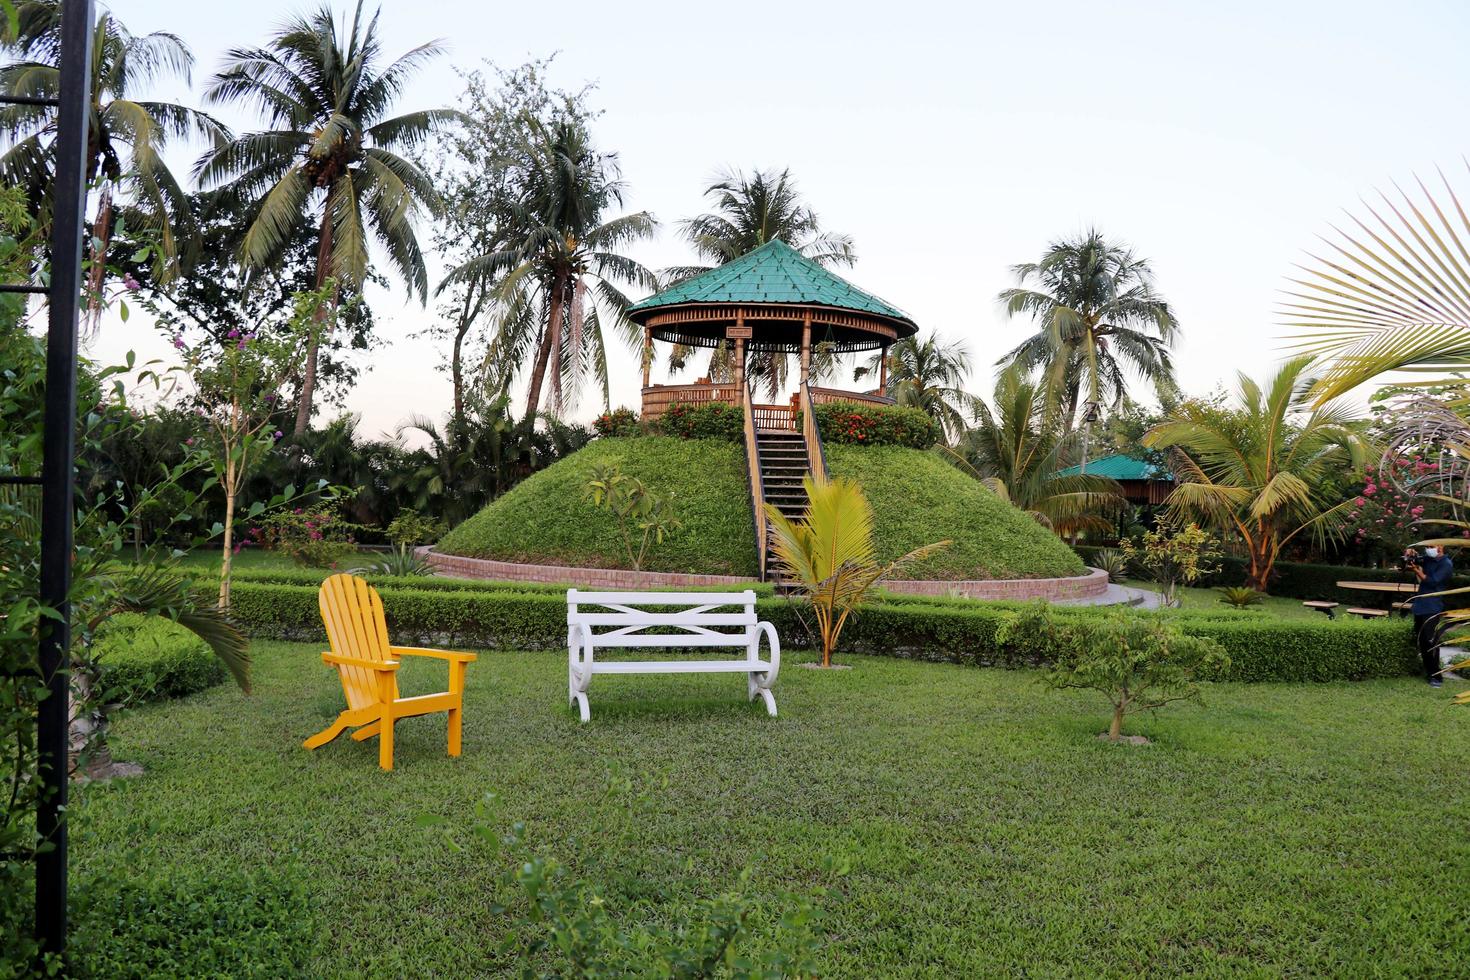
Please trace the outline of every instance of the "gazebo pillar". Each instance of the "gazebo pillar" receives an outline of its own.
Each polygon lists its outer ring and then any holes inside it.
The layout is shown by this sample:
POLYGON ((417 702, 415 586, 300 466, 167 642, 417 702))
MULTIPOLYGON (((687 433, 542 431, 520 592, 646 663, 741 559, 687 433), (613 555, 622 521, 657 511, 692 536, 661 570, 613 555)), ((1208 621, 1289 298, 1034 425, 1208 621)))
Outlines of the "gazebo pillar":
MULTIPOLYGON (((733 376, 739 391, 743 391, 745 386, 745 335, 743 310, 737 309, 735 320, 734 361, 733 370, 733 376)), ((739 397, 744 398, 743 393, 739 397)))
POLYGON ((811 363, 811 332, 812 318, 811 313, 808 309, 804 316, 800 354, 800 383, 804 386, 808 383, 811 363))
POLYGON ((889 345, 883 345, 879 347, 880 353, 880 374, 879 379, 878 394, 882 395, 886 395, 887 378, 888 369, 887 360, 889 345))

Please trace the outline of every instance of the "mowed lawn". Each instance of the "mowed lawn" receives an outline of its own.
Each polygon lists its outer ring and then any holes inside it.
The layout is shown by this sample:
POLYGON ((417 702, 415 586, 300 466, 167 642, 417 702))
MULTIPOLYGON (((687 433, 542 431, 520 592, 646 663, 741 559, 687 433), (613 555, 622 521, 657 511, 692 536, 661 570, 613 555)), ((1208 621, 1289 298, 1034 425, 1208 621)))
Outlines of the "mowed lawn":
MULTIPOLYGON (((296 868, 308 877, 322 927, 317 976, 490 975, 506 971, 503 918, 491 910, 501 858, 473 846, 457 852, 414 818, 429 812, 468 828, 476 799, 493 789, 504 821, 523 820, 536 847, 585 875, 624 883, 607 895, 619 915, 679 920, 688 901, 737 889, 742 868, 757 896, 834 890, 822 899, 825 976, 1127 975, 1145 971, 1221 974, 1416 975, 1459 973, 1470 948, 1470 782, 1465 777, 1470 714, 1417 680, 1318 685, 1208 685, 1204 706, 1183 705, 1133 724, 1156 743, 1139 749, 1096 742, 1106 719, 1099 700, 1043 690, 1035 674, 853 657, 853 671, 784 670, 778 685, 779 719, 746 702, 740 676, 598 678, 591 690, 593 722, 582 727, 565 705, 565 660, 553 654, 486 654, 470 671, 463 758, 445 757, 443 716, 400 723, 395 772, 377 770, 374 744, 341 740, 312 754, 299 745, 340 710, 340 685, 309 644, 258 643, 254 696, 224 686, 187 700, 135 709, 116 720, 115 755, 147 766, 144 778, 80 790, 73 813, 74 874, 78 882, 118 859, 139 877, 170 869, 296 868), (628 779, 635 793, 608 791, 628 779)), ((434 690, 442 664, 406 666, 405 694, 434 690)), ((772 898, 753 917, 758 930, 782 911, 772 898)))

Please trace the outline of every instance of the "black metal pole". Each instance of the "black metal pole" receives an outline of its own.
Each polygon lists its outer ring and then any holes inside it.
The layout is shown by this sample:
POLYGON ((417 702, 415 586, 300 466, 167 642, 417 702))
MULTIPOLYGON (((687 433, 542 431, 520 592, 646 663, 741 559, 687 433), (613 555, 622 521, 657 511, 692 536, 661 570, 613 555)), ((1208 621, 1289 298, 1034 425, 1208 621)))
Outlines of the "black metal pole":
POLYGON ((48 692, 38 705, 38 769, 43 788, 37 814, 37 832, 46 846, 36 860, 36 931, 44 953, 63 954, 67 935, 67 826, 70 619, 69 600, 73 546, 76 365, 84 209, 86 202, 86 159, 93 22, 93 0, 64 0, 61 25, 60 92, 55 153, 51 263, 42 473, 40 602, 61 614, 42 628, 37 661, 48 692))

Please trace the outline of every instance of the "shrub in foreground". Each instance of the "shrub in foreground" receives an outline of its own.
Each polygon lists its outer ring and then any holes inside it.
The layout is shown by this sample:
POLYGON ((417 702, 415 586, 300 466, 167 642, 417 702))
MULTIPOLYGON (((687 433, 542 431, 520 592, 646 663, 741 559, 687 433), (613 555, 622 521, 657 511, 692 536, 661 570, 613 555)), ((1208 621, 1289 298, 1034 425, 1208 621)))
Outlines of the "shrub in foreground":
POLYGON ((104 874, 77 889, 73 934, 69 944, 76 976, 105 978, 184 977, 230 977, 271 978, 308 975, 313 952, 322 933, 302 876, 274 870, 247 872, 231 870, 160 875, 133 871, 104 874))
POLYGON ((1229 666, 1229 659, 1215 640, 1189 635, 1159 615, 1145 615, 1117 608, 1096 617, 1059 621, 1046 604, 1040 603, 1006 623, 998 635, 1001 643, 1034 647, 1039 658, 1053 665, 1042 676, 1046 685, 1058 689, 1076 688, 1097 691, 1109 700, 1113 710, 1107 738, 1116 743, 1121 737, 1125 715, 1141 710, 1153 710, 1177 701, 1198 701, 1200 692, 1195 678, 1204 671, 1220 672, 1229 666))
POLYGON ((99 692, 103 703, 126 703, 186 696, 223 682, 227 670, 205 643, 189 630, 160 617, 129 613, 112 616, 101 629, 93 644, 91 652, 99 667, 99 692))

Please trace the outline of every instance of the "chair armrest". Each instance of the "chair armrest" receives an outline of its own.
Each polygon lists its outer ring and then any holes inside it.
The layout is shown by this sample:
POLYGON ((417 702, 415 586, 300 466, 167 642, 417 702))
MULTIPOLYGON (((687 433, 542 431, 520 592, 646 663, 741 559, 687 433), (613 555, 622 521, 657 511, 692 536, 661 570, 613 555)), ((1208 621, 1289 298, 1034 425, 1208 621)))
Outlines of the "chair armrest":
POLYGON ((779 672, 780 666, 780 647, 779 638, 774 625, 766 621, 759 621, 756 628, 765 634, 770 648, 770 657, 771 669, 767 674, 767 685, 773 684, 779 672))
POLYGON ((477 654, 467 652, 449 651, 427 648, 390 646, 390 652, 396 656, 414 656, 435 658, 449 661, 472 662, 477 661, 477 654))
POLYGON ((357 667, 377 671, 396 671, 399 666, 399 662, 395 660, 380 661, 344 656, 329 652, 323 652, 321 656, 324 663, 331 665, 357 667))

